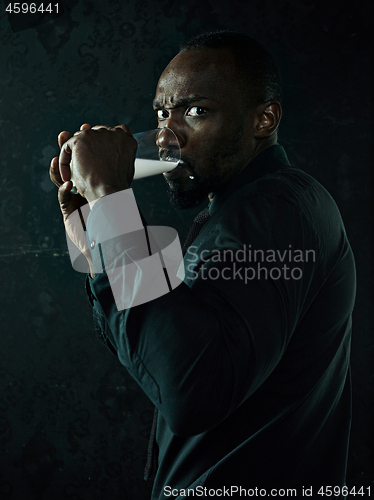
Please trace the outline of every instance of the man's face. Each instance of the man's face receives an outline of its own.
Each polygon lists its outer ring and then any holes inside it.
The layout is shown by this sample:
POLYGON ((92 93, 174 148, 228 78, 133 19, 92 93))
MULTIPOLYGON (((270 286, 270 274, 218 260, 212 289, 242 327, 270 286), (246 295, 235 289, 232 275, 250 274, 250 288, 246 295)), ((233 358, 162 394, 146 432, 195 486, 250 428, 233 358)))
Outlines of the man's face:
MULTIPOLYGON (((181 52, 169 64, 161 76, 156 91, 154 107, 158 115, 159 127, 167 126, 175 132, 181 146, 181 162, 177 168, 165 175, 171 201, 177 208, 189 208, 197 205, 209 195, 218 191, 227 185, 250 161, 255 145, 253 119, 254 113, 245 103, 241 86, 237 77, 233 57, 230 51, 223 49, 206 49, 181 52)), ((159 146, 163 147, 161 138, 159 146)))

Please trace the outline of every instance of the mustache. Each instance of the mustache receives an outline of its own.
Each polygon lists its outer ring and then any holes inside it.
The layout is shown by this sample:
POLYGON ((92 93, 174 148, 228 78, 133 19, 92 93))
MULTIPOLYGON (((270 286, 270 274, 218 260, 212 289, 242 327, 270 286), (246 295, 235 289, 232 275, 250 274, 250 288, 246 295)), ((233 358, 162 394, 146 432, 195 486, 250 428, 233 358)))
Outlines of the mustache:
POLYGON ((171 146, 167 148, 165 148, 159 149, 158 154, 158 159, 162 161, 179 161, 180 159, 180 152, 179 148, 171 146))

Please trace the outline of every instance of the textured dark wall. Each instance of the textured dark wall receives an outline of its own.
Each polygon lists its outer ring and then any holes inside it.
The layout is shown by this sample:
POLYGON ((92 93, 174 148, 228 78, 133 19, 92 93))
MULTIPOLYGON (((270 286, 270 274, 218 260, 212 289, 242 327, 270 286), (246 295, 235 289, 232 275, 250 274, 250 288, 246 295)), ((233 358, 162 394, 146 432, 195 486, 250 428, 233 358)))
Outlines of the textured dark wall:
MULTIPOLYGON (((372 70, 369 46, 372 38, 370 3, 361 1, 333 2, 326 0, 209 0, 66 1, 67 13, 51 22, 23 30, 21 17, 9 19, 2 8, 0 23, 0 267, 1 282, 0 334, 0 499, 25 500, 146 500, 150 487, 141 480, 153 407, 116 359, 95 339, 84 289, 84 277, 71 269, 54 188, 48 178, 49 159, 58 153, 56 139, 59 130, 76 131, 82 122, 111 124, 128 123, 134 132, 155 127, 151 104, 157 77, 177 50, 180 40, 208 29, 234 29, 248 33, 263 42, 277 56, 285 81, 284 115, 279 137, 293 163, 311 173, 329 189, 341 210, 356 258, 358 274, 358 293, 355 311, 353 349, 354 415, 347 485, 370 486, 374 479, 370 453, 373 448, 373 347, 371 307, 372 167, 372 70)), ((162 178, 150 178, 133 184, 137 199, 149 223, 175 226, 183 239, 194 211, 178 212, 168 207, 162 178)))

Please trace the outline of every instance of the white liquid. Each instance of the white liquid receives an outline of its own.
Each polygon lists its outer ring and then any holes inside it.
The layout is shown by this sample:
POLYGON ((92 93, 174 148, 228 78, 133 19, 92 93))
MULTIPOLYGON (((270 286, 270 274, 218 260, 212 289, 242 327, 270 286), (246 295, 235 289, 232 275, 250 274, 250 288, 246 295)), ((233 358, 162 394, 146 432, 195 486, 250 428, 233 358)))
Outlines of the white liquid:
MULTIPOLYGON (((134 180, 135 180, 171 171, 178 165, 178 162, 166 161, 157 160, 141 159, 135 159, 135 167, 134 180)), ((71 192, 76 195, 78 191, 75 186, 73 175, 71 175, 71 180, 73 183, 73 188, 71 192)))
POLYGON ((135 169, 134 180, 135 180, 171 171, 178 165, 178 162, 166 161, 157 160, 141 159, 135 159, 135 169))

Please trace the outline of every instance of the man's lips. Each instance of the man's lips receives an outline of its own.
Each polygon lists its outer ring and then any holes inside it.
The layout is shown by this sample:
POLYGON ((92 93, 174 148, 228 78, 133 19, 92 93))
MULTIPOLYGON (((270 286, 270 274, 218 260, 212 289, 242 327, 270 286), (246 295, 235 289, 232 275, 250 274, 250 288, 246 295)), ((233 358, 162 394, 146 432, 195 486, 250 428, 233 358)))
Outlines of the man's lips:
POLYGON ((180 160, 177 165, 176 167, 169 171, 164 172, 163 174, 167 179, 171 178, 175 175, 178 175, 179 172, 186 167, 186 163, 182 160, 180 160))

